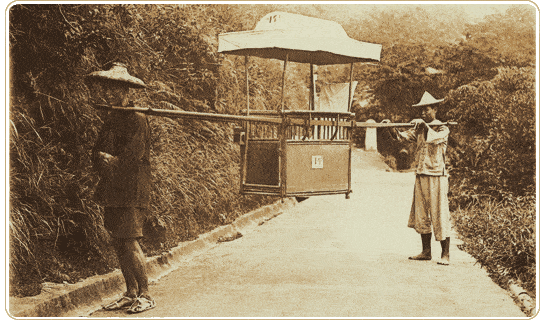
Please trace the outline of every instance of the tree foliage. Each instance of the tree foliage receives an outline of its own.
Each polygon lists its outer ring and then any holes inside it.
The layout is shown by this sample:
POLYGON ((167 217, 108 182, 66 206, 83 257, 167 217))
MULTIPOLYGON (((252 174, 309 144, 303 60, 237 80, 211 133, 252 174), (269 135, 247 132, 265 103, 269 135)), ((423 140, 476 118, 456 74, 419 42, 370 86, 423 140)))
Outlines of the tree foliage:
POLYGON ((487 16, 481 23, 468 25, 464 33, 467 43, 481 51, 495 60, 500 61, 506 65, 524 67, 535 64, 536 50, 535 40, 536 36, 535 7, 527 5, 521 6, 515 6, 502 13, 487 16))
POLYGON ((488 195, 498 200, 511 199, 512 197, 533 196, 535 192, 536 158, 535 101, 535 84, 534 69, 529 67, 521 68, 500 68, 497 76, 492 81, 475 82, 461 87, 449 93, 448 100, 452 115, 460 124, 455 134, 459 140, 459 146, 455 148, 452 160, 453 171, 460 183, 456 183, 463 189, 455 192, 461 197, 460 201, 484 195, 488 195))
POLYGON ((392 5, 388 6, 383 5, 368 9, 351 21, 345 25, 346 30, 350 30, 349 35, 354 38, 359 40, 382 44, 384 49, 395 45, 428 46, 447 45, 456 41, 465 25, 465 20, 464 15, 456 14, 456 10, 461 10, 455 8, 451 11, 447 11, 442 8, 426 10, 427 6, 392 5))
MULTIPOLYGON (((469 24, 461 28, 463 34, 451 42, 443 43, 422 36, 422 30, 433 23, 425 19, 419 22, 421 15, 417 15, 408 23, 409 15, 397 12, 384 14, 378 23, 400 24, 399 39, 383 32, 376 35, 380 42, 391 44, 384 48, 380 65, 367 70, 364 89, 371 93, 371 100, 366 108, 356 108, 357 119, 365 121, 370 118, 380 121, 387 118, 397 122, 405 122, 419 115, 409 106, 419 101, 424 91, 428 91, 437 98, 447 97, 447 102, 439 111, 439 117, 443 120, 456 120, 461 124, 452 135, 452 141, 460 143, 452 153, 452 168, 460 178, 456 183, 453 194, 459 195, 459 201, 469 201, 483 193, 499 199, 533 193, 535 170, 535 102, 534 89, 535 36, 536 32, 534 13, 529 6, 513 6, 504 13, 488 16, 478 24, 469 24), (409 41, 410 37, 418 41, 409 41)), ((400 149, 382 136, 380 149, 396 156, 400 149)), ((440 29, 435 29, 433 33, 437 38, 440 29)))

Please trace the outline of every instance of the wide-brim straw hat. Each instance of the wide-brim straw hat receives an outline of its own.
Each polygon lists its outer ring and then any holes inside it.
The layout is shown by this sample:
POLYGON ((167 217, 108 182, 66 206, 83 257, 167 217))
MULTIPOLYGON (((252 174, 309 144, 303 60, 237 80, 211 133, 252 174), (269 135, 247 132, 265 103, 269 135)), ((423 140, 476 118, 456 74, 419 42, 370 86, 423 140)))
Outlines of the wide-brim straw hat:
POLYGON ((96 71, 91 73, 86 76, 88 79, 95 80, 109 80, 122 82, 132 88, 145 88, 146 86, 142 80, 130 75, 127 70, 126 65, 119 63, 114 63, 110 69, 106 71, 96 71))
POLYGON ((435 99, 431 94, 426 91, 425 91, 422 97, 420 102, 417 104, 411 105, 414 107, 418 107, 432 105, 438 104, 443 102, 446 99, 435 99))

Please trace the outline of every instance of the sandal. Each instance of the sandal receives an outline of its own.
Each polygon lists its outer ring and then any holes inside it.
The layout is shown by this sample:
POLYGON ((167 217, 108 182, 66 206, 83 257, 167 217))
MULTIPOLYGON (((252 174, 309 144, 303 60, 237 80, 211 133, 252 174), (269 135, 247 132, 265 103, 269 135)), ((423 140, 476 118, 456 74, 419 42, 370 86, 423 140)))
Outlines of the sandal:
POLYGON ((103 306, 103 309, 109 311, 115 310, 124 309, 129 307, 134 303, 135 299, 127 296, 123 296, 118 300, 113 302, 107 305, 103 306))
POLYGON ((136 298, 132 305, 130 307, 127 311, 129 313, 137 313, 145 311, 152 309, 156 307, 156 303, 155 300, 148 296, 141 296, 137 298, 136 298))

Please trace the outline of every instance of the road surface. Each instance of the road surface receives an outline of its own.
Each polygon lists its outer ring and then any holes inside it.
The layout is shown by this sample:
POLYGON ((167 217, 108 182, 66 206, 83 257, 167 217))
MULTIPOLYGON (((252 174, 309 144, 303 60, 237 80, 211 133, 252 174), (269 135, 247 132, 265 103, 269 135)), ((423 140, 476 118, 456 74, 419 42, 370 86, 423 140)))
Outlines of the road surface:
MULTIPOLYGON (((389 173, 377 154, 355 149, 353 156, 353 192, 347 201, 343 195, 312 197, 231 242, 224 242, 201 254, 181 263, 179 268, 151 285, 151 290, 157 303, 157 308, 134 316, 147 317, 484 317, 525 317, 508 293, 496 285, 471 257, 457 248, 458 241, 455 236, 451 242, 451 266, 436 265, 437 259, 430 261, 409 261, 408 256, 419 253, 421 247, 420 236, 406 226, 414 183, 414 173, 389 173)), ((100 310, 93 313, 92 317, 119 317, 132 316, 123 311, 108 312, 100 310)), ((432 240, 434 258, 440 257, 440 244, 432 240)))

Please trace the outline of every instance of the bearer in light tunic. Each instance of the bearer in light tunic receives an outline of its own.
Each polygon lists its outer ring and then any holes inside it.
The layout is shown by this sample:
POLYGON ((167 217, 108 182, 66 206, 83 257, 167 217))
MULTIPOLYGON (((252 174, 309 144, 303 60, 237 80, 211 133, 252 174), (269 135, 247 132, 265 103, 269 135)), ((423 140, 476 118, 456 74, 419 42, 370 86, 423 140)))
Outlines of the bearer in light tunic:
MULTIPOLYGON (((438 264, 449 265, 449 252, 451 227, 448 200, 448 176, 445 166, 445 156, 448 142, 449 130, 445 125, 436 126, 442 122, 436 119, 437 106, 445 99, 436 100, 426 91, 420 102, 412 106, 422 108, 422 119, 415 119, 410 122, 416 126, 406 131, 390 130, 391 135, 399 141, 410 140, 417 142, 416 162, 417 164, 413 200, 407 227, 413 228, 421 235, 422 245, 422 253, 408 258, 412 260, 431 260, 431 235, 435 233, 435 239, 441 242, 442 251, 441 258, 438 264)), ((386 120, 382 121, 386 123, 390 121, 386 120)))

